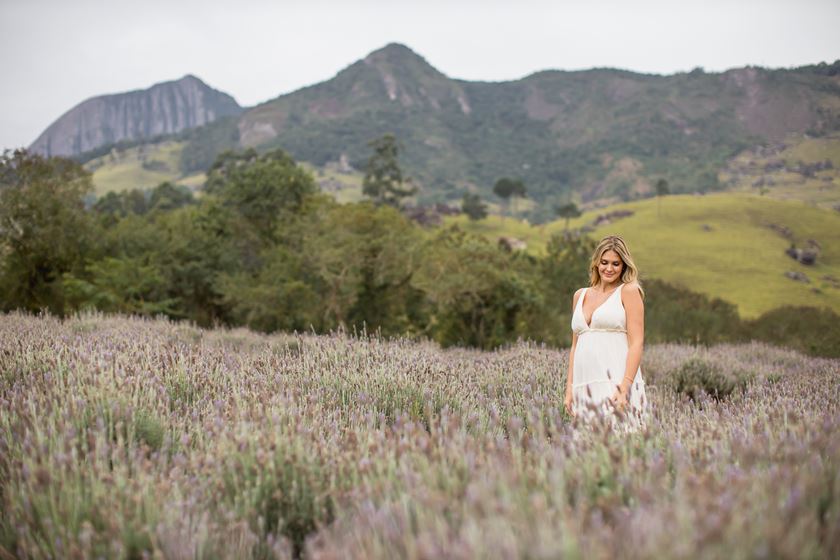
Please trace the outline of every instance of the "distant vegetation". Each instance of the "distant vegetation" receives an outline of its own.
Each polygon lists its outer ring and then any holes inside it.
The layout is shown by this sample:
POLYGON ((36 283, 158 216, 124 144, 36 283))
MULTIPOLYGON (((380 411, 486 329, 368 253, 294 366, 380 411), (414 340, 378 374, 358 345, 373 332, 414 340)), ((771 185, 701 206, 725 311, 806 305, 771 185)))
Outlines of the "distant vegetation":
POLYGON ((185 142, 185 146, 180 156, 179 169, 185 175, 204 171, 212 165, 218 155, 225 151, 237 148, 239 144, 239 134, 235 117, 228 116, 219 119, 205 126, 187 130, 177 135, 177 139, 185 142))
MULTIPOLYGON (((135 189, 150 189, 165 181, 187 183, 197 186, 195 178, 185 176, 180 167, 181 157, 186 145, 184 142, 167 140, 151 146, 142 144, 120 150, 115 149, 111 152, 88 161, 84 167, 93 173, 94 192, 100 197, 110 192, 120 192, 135 189)), ((204 183, 202 178, 199 183, 204 183)))
MULTIPOLYGON (((670 193, 714 192, 760 181, 764 170, 734 168, 720 176, 729 161, 759 146, 776 145, 804 132, 812 138, 827 138, 840 131, 840 88, 834 74, 839 62, 779 70, 750 67, 710 74, 700 69, 668 76, 647 75, 612 69, 596 69, 576 72, 542 71, 515 81, 497 83, 464 81, 446 77, 405 46, 392 44, 345 68, 330 80, 275 98, 240 114, 166 138, 183 144, 175 175, 160 179, 175 181, 207 169, 222 150, 254 147, 261 153, 281 148, 297 160, 322 169, 343 160, 360 172, 369 158, 367 142, 392 133, 405 148, 401 154, 404 173, 415 181, 418 203, 456 203, 469 193, 491 199, 494 186, 501 177, 521 179, 533 204, 516 204, 519 216, 540 224, 555 219, 554 208, 573 202, 583 208, 656 196, 656 181, 666 179, 670 193)), ((806 188, 821 203, 837 195, 819 188, 829 185, 809 180, 806 188)), ((795 190, 787 183, 787 196, 795 190)))
MULTIPOLYGON (((840 213, 807 205, 796 201, 782 201, 747 193, 716 193, 704 195, 674 195, 619 204, 586 212, 579 217, 570 219, 570 230, 582 229, 596 239, 609 234, 623 235, 639 263, 643 263, 643 278, 655 278, 737 304, 738 314, 743 318, 755 318, 781 305, 828 307, 840 313, 840 213), (807 265, 791 257, 787 252, 792 245, 802 249, 812 247, 816 258, 814 264, 807 265)), ((550 237, 565 230, 565 219, 533 226, 511 219, 493 216, 479 222, 470 221, 461 216, 445 218, 445 224, 455 225, 494 241, 503 236, 527 241, 529 253, 541 256, 550 237)))
POLYGON ((753 147, 739 154, 727 162, 720 175, 728 189, 755 193, 782 200, 796 200, 829 209, 840 210, 840 133, 835 132, 821 137, 791 136, 784 141, 753 147))
MULTIPOLYGON (((429 337, 443 344, 492 348, 526 338, 561 346, 568 345, 572 293, 587 281, 586 269, 595 241, 586 235, 560 231, 551 236, 542 255, 502 248, 495 241, 457 226, 420 227, 395 208, 366 202, 339 204, 319 191, 312 176, 281 150, 262 154, 252 151, 223 153, 208 171, 205 194, 196 200, 189 191, 166 183, 149 192, 133 191, 108 194, 86 211, 82 199, 91 188, 90 175, 70 160, 40 158, 21 151, 4 155, 0 169, 3 187, 0 196, 0 306, 4 310, 50 310, 61 315, 87 309, 151 316, 161 314, 202 324, 246 325, 261 331, 288 330, 325 332, 340 327, 380 330, 383 334, 429 337)), ((814 354, 836 354, 839 324, 834 313, 826 309, 815 323, 775 313, 771 323, 789 324, 798 334, 786 338, 763 317, 748 325, 739 318, 735 306, 650 279, 646 335, 651 342, 680 341, 706 344, 754 337, 781 341, 814 354)))

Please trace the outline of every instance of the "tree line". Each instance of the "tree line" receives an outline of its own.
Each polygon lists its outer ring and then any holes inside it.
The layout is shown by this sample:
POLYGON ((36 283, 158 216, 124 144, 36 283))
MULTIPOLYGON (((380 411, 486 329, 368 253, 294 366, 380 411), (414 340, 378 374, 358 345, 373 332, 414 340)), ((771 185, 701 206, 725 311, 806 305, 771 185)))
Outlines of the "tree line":
MULTIPOLYGON (((341 327, 432 339, 445 346, 460 345, 488 349, 526 338, 558 346, 569 346, 572 294, 587 282, 587 266, 596 241, 574 231, 559 232, 549 242, 544 257, 506 250, 485 238, 452 226, 425 228, 402 214, 398 200, 410 192, 398 170, 390 167, 386 146, 371 144, 383 172, 365 183, 372 200, 341 205, 318 189, 313 177, 282 150, 225 152, 208 168, 205 189, 198 194, 166 182, 149 191, 112 192, 85 206, 92 189, 91 175, 74 161, 44 157, 21 150, 4 153, 0 162, 0 309, 67 314, 86 309, 188 320, 202 326, 239 325, 266 332, 281 330, 327 332, 341 327)), ((783 311, 752 322, 741 321, 733 305, 651 279, 646 281, 646 342, 683 341, 707 344, 755 337, 796 346, 812 353, 830 354, 837 338, 837 315, 827 310, 806 310, 807 321, 792 326, 783 311)))

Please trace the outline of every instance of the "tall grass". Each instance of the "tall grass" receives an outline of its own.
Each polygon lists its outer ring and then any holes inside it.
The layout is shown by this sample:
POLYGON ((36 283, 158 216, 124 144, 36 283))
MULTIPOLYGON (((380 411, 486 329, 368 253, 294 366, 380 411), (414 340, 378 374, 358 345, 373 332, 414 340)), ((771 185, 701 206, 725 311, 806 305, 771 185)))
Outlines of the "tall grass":
POLYGON ((261 336, 242 330, 204 330, 165 321, 89 315, 64 320, 13 314, 0 319, 0 557, 314 558, 727 557, 831 558, 840 551, 840 361, 806 357, 762 344, 722 345, 706 349, 671 344, 646 347, 642 366, 652 407, 645 430, 627 435, 611 431, 608 423, 580 427, 561 411, 568 353, 524 342, 490 353, 363 336, 261 336), (674 376, 689 378, 703 364, 698 380, 737 377, 733 390, 710 395, 694 382, 690 395, 675 389, 674 376))

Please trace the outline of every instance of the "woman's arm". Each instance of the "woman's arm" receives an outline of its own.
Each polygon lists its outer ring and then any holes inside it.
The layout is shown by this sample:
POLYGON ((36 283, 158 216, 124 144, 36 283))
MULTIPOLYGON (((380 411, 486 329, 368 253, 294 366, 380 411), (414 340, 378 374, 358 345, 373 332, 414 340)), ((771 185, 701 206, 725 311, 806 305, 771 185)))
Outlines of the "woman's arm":
POLYGON ((623 285, 621 296, 626 313, 627 325, 628 351, 625 370, 620 389, 626 395, 634 380, 641 362, 644 336, 644 305, 637 283, 634 282, 625 290, 623 285))
MULTIPOLYGON (((573 384, 574 358, 574 354, 578 337, 577 332, 576 334, 573 329, 572 334, 572 341, 569 354, 569 360, 567 376, 567 385, 566 387, 567 391, 571 391, 573 384)), ((573 316, 577 305, 577 301, 583 289, 582 288, 577 290, 573 296, 572 315, 573 316)))

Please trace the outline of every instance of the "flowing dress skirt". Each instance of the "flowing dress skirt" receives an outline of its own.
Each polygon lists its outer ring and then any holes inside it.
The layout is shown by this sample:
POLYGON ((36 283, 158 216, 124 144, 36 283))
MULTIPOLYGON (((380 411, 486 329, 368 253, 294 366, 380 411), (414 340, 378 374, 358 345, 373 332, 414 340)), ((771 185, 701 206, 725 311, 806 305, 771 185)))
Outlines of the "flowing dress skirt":
POLYGON ((627 431, 635 431, 644 425, 644 414, 647 409, 647 401, 641 367, 638 368, 628 395, 628 405, 625 409, 625 418, 620 422, 609 399, 614 395, 623 378, 628 351, 627 334, 622 332, 587 329, 579 334, 574 355, 573 378, 573 410, 583 421, 589 421, 599 418, 609 418, 615 428, 627 431))

